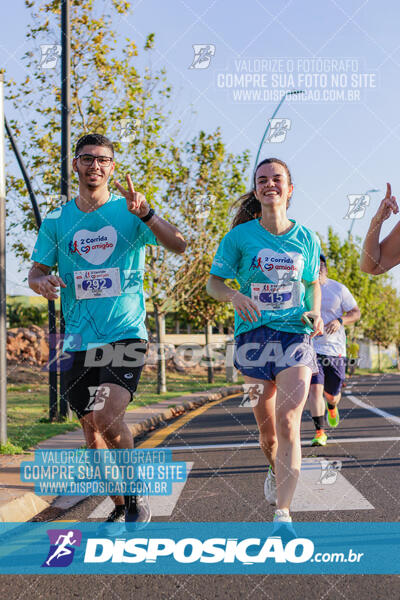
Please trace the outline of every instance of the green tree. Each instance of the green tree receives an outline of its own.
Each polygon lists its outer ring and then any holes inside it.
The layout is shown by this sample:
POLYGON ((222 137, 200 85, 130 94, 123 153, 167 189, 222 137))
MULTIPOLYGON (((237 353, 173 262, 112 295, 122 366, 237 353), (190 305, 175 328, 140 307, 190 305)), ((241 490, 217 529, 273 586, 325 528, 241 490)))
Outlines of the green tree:
POLYGON ((41 307, 29 305, 25 305, 21 302, 15 302, 11 303, 7 303, 7 321, 10 328, 19 327, 28 327, 33 324, 40 326, 45 323, 47 316, 47 311, 45 307, 41 307))
MULTIPOLYGON (((229 154, 222 139, 221 132, 218 128, 215 132, 208 134, 202 131, 182 148, 179 156, 175 157, 174 168, 170 175, 167 194, 180 212, 180 228, 188 242, 188 246, 184 262, 179 275, 185 279, 185 286, 177 285, 174 292, 175 301, 183 318, 204 329, 206 337, 206 349, 210 350, 210 337, 213 323, 226 321, 233 318, 233 309, 229 304, 218 302, 209 297, 205 289, 213 258, 222 237, 228 232, 232 220, 230 210, 233 201, 245 191, 244 174, 249 164, 249 156, 247 151, 237 155, 229 154)), ((209 383, 213 381, 212 361, 209 352, 208 361, 208 375, 209 383)))
MULTIPOLYGON (((123 179, 126 172, 130 172, 138 190, 145 194, 151 204, 158 206, 164 179, 165 161, 173 142, 167 130, 172 124, 168 105, 172 94, 163 69, 153 72, 149 65, 141 75, 138 68, 139 49, 131 38, 121 41, 113 27, 113 16, 124 17, 129 13, 131 3, 125 0, 112 0, 101 8, 92 0, 71 0, 71 129, 73 142, 87 132, 101 132, 115 141, 117 153, 115 178, 123 179), (129 135, 124 138, 123 125, 130 127, 129 135), (108 6, 108 13, 100 13, 104 6, 108 6)), ((28 49, 22 59, 27 75, 21 84, 8 79, 7 99, 13 103, 16 111, 21 115, 21 97, 25 100, 22 117, 11 120, 11 125, 33 182, 42 213, 56 206, 60 185, 61 120, 60 61, 55 68, 45 69, 41 65, 41 44, 59 44, 60 0, 47 0, 38 6, 36 2, 26 0, 26 5, 31 11, 32 20, 27 36, 28 49)), ((33 241, 36 226, 22 177, 10 175, 7 181, 7 195, 15 200, 8 210, 14 223, 10 227, 13 238, 13 250, 21 257, 28 260, 33 241)), ((148 53, 154 45, 154 34, 150 33, 144 43, 143 52, 148 53)))

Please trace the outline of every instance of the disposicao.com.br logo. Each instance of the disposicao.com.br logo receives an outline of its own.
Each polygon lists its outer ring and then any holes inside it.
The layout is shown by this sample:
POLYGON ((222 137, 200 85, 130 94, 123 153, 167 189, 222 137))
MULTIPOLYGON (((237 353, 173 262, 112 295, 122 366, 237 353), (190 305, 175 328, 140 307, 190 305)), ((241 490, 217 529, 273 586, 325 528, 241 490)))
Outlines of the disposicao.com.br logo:
POLYGON ((245 565, 251 565, 272 560, 276 563, 303 563, 308 561, 325 562, 342 562, 360 560, 362 553, 356 553, 351 550, 348 558, 342 553, 316 553, 314 558, 314 543, 309 538, 296 538, 285 543, 280 536, 271 536, 265 539, 261 538, 249 538, 240 540, 232 538, 210 538, 203 540, 191 537, 181 539, 177 541, 169 538, 121 538, 114 540, 103 538, 88 538, 84 559, 84 563, 103 563, 111 561, 113 563, 155 563, 160 559, 168 557, 181 564, 200 563, 233 563, 237 561, 245 565))

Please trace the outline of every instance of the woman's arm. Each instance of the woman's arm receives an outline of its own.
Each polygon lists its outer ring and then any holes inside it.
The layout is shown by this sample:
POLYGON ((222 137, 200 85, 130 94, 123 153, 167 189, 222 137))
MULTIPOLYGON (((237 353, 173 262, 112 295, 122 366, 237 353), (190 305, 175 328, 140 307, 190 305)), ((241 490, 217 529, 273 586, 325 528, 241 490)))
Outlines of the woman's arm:
POLYGON ((322 335, 324 331, 324 327, 320 312, 321 310, 321 290, 319 280, 312 282, 303 281, 305 288, 305 305, 307 310, 304 314, 313 319, 313 328, 314 330, 310 337, 314 337, 316 335, 322 335))
POLYGON ((232 302, 233 306, 240 317, 245 321, 256 322, 261 315, 260 311, 256 304, 248 297, 238 291, 231 288, 224 283, 224 279, 215 275, 210 275, 209 279, 206 286, 207 293, 216 300, 224 302, 232 302))

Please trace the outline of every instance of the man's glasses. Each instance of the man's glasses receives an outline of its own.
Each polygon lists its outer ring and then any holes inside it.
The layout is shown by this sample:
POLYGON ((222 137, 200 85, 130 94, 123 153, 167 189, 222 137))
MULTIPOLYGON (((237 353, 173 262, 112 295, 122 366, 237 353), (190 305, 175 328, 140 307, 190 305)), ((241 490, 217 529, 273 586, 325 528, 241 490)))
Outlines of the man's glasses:
POLYGON ((109 166, 113 160, 113 158, 112 157, 104 156, 96 156, 89 154, 81 154, 75 157, 79 158, 83 166, 91 166, 96 159, 98 163, 101 166, 109 166))

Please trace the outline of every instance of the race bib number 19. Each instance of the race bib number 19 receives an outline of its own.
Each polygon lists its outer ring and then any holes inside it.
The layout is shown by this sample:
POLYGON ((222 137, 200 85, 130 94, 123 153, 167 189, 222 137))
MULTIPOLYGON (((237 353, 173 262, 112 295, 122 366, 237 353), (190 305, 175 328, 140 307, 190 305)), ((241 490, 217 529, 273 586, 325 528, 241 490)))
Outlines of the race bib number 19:
POLYGON ((121 294, 120 272, 119 268, 110 268, 108 269, 98 269, 87 271, 75 271, 74 276, 76 299, 91 299, 118 296, 122 295, 121 294))
POLYGON ((260 310, 282 310, 294 307, 299 306, 300 302, 300 297, 299 282, 294 281, 287 284, 251 284, 251 298, 256 303, 260 310))

